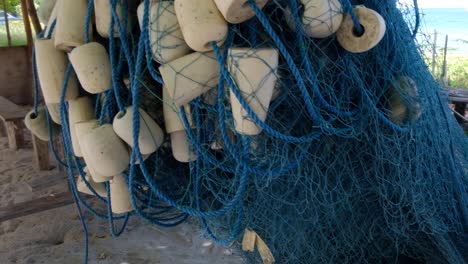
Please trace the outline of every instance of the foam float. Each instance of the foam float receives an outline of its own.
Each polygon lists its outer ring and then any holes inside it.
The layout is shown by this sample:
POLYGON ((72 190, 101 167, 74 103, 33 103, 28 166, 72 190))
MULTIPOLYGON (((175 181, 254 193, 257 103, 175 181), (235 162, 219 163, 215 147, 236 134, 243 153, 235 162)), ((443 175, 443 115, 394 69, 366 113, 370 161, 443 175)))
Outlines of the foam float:
POLYGON ((111 177, 122 173, 129 166, 130 158, 126 145, 117 135, 110 124, 105 124, 91 129, 82 137, 81 145, 84 149, 83 153, 86 161, 88 161, 90 166, 98 173, 103 176, 111 177))
POLYGON ((73 149, 75 156, 79 157, 83 157, 80 145, 78 142, 78 140, 75 128, 75 124, 80 122, 92 120, 94 117, 94 110, 93 103, 89 97, 83 96, 73 100, 69 100, 69 125, 70 133, 73 149))
MULTIPOLYGON (((47 119, 47 114, 44 107, 39 107, 37 113, 36 113, 32 109, 25 117, 24 122, 27 129, 34 135, 38 138, 43 141, 49 141, 50 137, 48 124, 47 119)), ((53 123, 50 124, 53 125, 53 123)))
MULTIPOLYGON (((163 99, 164 103, 163 108, 165 122, 166 132, 170 134, 171 142, 171 146, 174 158, 180 162, 190 162, 196 160, 197 158, 196 154, 191 150, 186 133, 185 128, 181 119, 179 109, 174 105, 167 89, 164 86, 163 91, 163 99)), ((184 107, 186 115, 190 125, 192 126, 192 119, 190 113, 190 109, 188 105, 184 107)))
POLYGON ((95 42, 92 42, 76 48, 69 54, 69 58, 81 84, 86 91, 92 94, 103 93, 111 88, 111 68, 109 56, 103 45, 95 42))
MULTIPOLYGON (((148 155, 155 152, 163 142, 164 138, 164 135, 162 130, 156 122, 142 109, 138 107, 138 110, 140 115, 139 128, 140 126, 139 133, 138 143, 141 155, 148 155)), ((134 108, 131 106, 125 108, 125 112, 118 113, 115 117, 113 121, 113 128, 116 134, 131 147, 133 148, 134 144, 133 133, 133 122, 134 108)))
POLYGON ((176 15, 180 25, 181 30, 185 40, 189 47, 196 51, 208 51, 212 50, 212 43, 216 43, 217 46, 222 46, 226 38, 228 31, 228 24, 218 9, 213 0, 175 0, 174 2, 176 15))
MULTIPOLYGON (((46 39, 39 39, 35 41, 35 51, 38 76, 43 96, 46 103, 60 103, 60 99, 62 91, 62 87, 64 80, 68 62, 64 52, 56 49, 52 40, 46 39)), ((69 79, 65 96, 65 100, 69 100, 78 97, 78 84, 75 75, 72 74, 69 79)))
MULTIPOLYGON (((85 36, 84 32, 85 28, 85 20, 87 8, 87 0, 59 0, 60 3, 57 10, 57 20, 55 28, 55 48, 68 52, 74 48, 85 44, 85 36)), ((89 35, 92 36, 92 27, 89 27, 89 35)))
MULTIPOLYGON (((277 78, 278 56, 278 51, 275 49, 261 49, 239 48, 230 49, 227 61, 228 69, 234 82, 237 84, 237 88, 241 93, 243 98, 262 121, 265 121, 277 78)), ((235 128, 240 134, 249 135, 257 135, 263 130, 254 123, 231 90, 230 95, 231 104, 235 128)))
POLYGON ((185 105, 194 99, 216 86, 219 78, 219 65, 213 52, 195 52, 163 65, 159 69, 167 90, 175 105, 178 107, 185 105))
MULTIPOLYGON (((217 7, 227 22, 234 24, 236 24, 244 22, 255 16, 255 13, 249 4, 247 0, 214 0, 217 7)), ((269 0, 256 0, 255 2, 259 8, 263 8, 269 0)))
POLYGON ((133 207, 131 203, 131 199, 129 190, 126 182, 122 175, 117 175, 109 182, 110 194, 110 200, 113 213, 118 214, 122 214, 127 213, 133 211, 133 207))
MULTIPOLYGON (((103 183, 98 183, 93 180, 93 178, 88 175, 85 176, 85 177, 89 184, 98 195, 105 198, 107 197, 107 194, 105 186, 103 183)), ((90 195, 94 195, 94 194, 91 190, 86 184, 80 176, 78 176, 76 182, 77 190, 82 193, 90 195)))

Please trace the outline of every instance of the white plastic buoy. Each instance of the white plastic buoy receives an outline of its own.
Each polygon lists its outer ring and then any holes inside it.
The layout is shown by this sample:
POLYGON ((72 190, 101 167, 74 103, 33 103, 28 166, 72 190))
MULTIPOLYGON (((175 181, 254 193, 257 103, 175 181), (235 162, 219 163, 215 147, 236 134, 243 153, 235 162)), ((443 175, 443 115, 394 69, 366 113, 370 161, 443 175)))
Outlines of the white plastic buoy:
POLYGON ((160 72, 170 96, 173 100, 174 104, 178 107, 185 105, 194 99, 216 86, 219 78, 219 65, 213 52, 208 52, 204 53, 200 52, 195 52, 163 65, 159 68, 160 72))
POLYGON ((92 101, 89 97, 83 96, 73 100, 69 100, 69 122, 70 132, 73 149, 75 156, 79 157, 83 156, 80 145, 78 142, 78 140, 75 128, 75 124, 80 122, 87 121, 94 119, 94 109, 92 101))
MULTIPOLYGON (((66 51, 70 51, 75 47, 85 44, 85 36, 84 32, 85 26, 86 21, 85 20, 87 8, 87 0, 61 0, 57 10, 57 20, 55 28, 55 47, 62 50, 66 51)), ((92 26, 89 27, 90 32, 89 33, 91 37, 92 26)))
POLYGON ((215 42, 219 46, 223 45, 228 32, 228 25, 224 18, 217 8, 213 0, 174 0, 175 11, 185 40, 189 47, 196 51, 207 51, 212 50, 212 43, 215 42))
MULTIPOLYGON (((109 0, 94 0, 94 7, 95 15, 96 29, 99 35, 105 38, 109 38, 110 36, 109 32, 111 20, 111 5, 109 0)), ((117 0, 116 8, 115 11, 119 19, 120 24, 123 26, 123 18, 124 14, 123 7, 123 0, 117 0)), ((132 0, 127 3, 129 10, 128 9, 129 14, 127 18, 127 30, 131 28, 132 24, 131 10, 133 5, 134 1, 132 0)), ((119 33, 117 25, 115 25, 112 33, 112 37, 117 38, 119 37, 119 33)))
POLYGON ((353 20, 349 14, 345 16, 341 25, 337 33, 337 39, 341 46, 348 51, 354 53, 360 53, 365 52, 373 48, 381 41, 385 34, 386 30, 386 26, 385 21, 382 16, 375 11, 371 9, 363 7, 355 7, 354 11, 364 31, 359 34, 355 29, 353 20))
POLYGON ((421 107, 419 97, 418 89, 416 84, 412 78, 405 76, 398 76, 395 80, 390 86, 388 92, 388 100, 390 113, 389 117, 391 121, 399 125, 402 125, 408 122, 416 120, 420 118, 421 114, 421 107))
MULTIPOLYGON (((64 52, 56 49, 52 40, 46 39, 39 39, 35 41, 35 52, 38 76, 45 102, 48 103, 60 103, 60 98, 62 90, 62 87, 67 67, 67 59, 64 52)), ((78 84, 75 75, 72 74, 69 79, 67 88, 67 92, 65 96, 65 100, 75 99, 78 95, 78 84)))
MULTIPOLYGON (((266 119, 267 113, 272 96, 273 90, 276 84, 277 77, 278 57, 278 51, 275 49, 234 48, 229 50, 227 65, 232 77, 243 97, 251 108, 263 122, 266 119)), ((236 131, 245 135, 256 135, 261 132, 261 128, 256 125, 249 116, 236 97, 231 90, 230 95, 232 110, 236 131)))
MULTIPOLYGON (((191 52, 191 50, 186 43, 183 36, 175 13, 174 2, 170 1, 159 1, 151 4, 149 14, 149 22, 148 31, 152 49, 153 59, 161 64, 170 62, 183 56, 191 52)), ((144 11, 144 3, 141 3, 138 9, 138 18, 140 22, 140 29, 142 26, 144 11)))
MULTIPOLYGON (((86 175, 86 179, 91 187, 92 187, 97 194, 104 198, 108 197, 107 196, 107 193, 104 184, 95 182, 89 175, 86 175)), ((80 176, 78 176, 76 182, 77 190, 82 193, 90 195, 94 195, 94 194, 86 184, 80 176)))
POLYGON ((84 153, 87 149, 83 147, 84 143, 83 137, 93 129, 99 127, 99 121, 94 119, 94 120, 87 121, 76 123, 74 127, 80 148, 83 154, 83 158, 85 162, 86 166, 84 170, 89 175, 92 177, 93 181, 100 183, 109 181, 112 177, 104 176, 99 173, 92 167, 92 163, 89 159, 93 157, 92 153, 90 154, 84 153))
POLYGON ((40 2, 39 7, 37 10, 37 15, 39 19, 40 22, 47 25, 50 18, 54 8, 57 1, 58 0, 43 0, 41 1, 40 2))
MULTIPOLYGON (((327 38, 338 30, 343 20, 343 12, 341 4, 339 0, 300 0, 304 10, 302 18, 303 30, 309 37, 318 38, 327 38)), ((286 20, 291 29, 295 30, 296 25, 294 23, 290 9, 288 8, 286 12, 286 20)))
POLYGON ((58 125, 61 125, 60 107, 60 104, 52 103, 47 103, 46 105, 49 115, 54 123, 58 125))
MULTIPOLYGON (((164 138, 164 135, 162 130, 159 126, 144 110, 139 108, 140 119, 139 124, 139 144, 140 154, 147 155, 155 152, 163 142, 164 138)), ((132 106, 130 106, 125 108, 125 113, 118 113, 115 117, 113 121, 113 128, 116 134, 123 140, 131 147, 135 146, 134 145, 133 134, 133 120, 134 110, 132 106)))
MULTIPOLYGON (((249 4, 247 0, 214 0, 219 10, 222 14, 227 22, 234 24, 241 23, 255 16, 255 13, 249 4)), ((259 8, 263 8, 269 0, 257 0, 255 1, 259 8)))
POLYGON ((111 88, 111 69, 110 60, 107 52, 103 45, 95 42, 92 42, 76 48, 69 54, 69 58, 81 84, 87 92, 94 94, 105 92, 111 88))
MULTIPOLYGON (((180 113, 178 108, 173 104, 172 100, 169 95, 167 89, 163 86, 163 99, 164 103, 163 107, 165 123, 166 131, 170 135, 171 139, 171 144, 173 155, 175 159, 181 162, 188 162, 196 160, 197 158, 196 154, 192 150, 189 145, 187 141, 187 136, 185 132, 185 128, 181 119, 180 113)), ((184 108, 188 123, 192 127, 192 121, 189 104, 184 107, 184 108)))
POLYGON ((84 149, 83 153, 90 166, 97 171, 100 175, 110 177, 121 173, 129 166, 130 158, 126 145, 117 135, 113 130, 112 125, 108 124, 90 129, 90 131, 84 135, 81 144, 84 149))
MULTIPOLYGON (((37 113, 34 113, 34 110, 31 110, 25 117, 24 122, 27 129, 34 135, 38 138, 43 141, 49 141, 50 138, 49 129, 47 122, 46 112, 44 108, 43 107, 39 107, 37 113)), ((51 125, 53 124, 52 122, 51 125)))
POLYGON ((133 211, 133 207, 131 203, 131 199, 129 189, 127 184, 124 178, 120 175, 115 175, 110 182, 109 189, 110 187, 110 198, 111 202, 112 212, 116 214, 122 214, 127 213, 133 211))

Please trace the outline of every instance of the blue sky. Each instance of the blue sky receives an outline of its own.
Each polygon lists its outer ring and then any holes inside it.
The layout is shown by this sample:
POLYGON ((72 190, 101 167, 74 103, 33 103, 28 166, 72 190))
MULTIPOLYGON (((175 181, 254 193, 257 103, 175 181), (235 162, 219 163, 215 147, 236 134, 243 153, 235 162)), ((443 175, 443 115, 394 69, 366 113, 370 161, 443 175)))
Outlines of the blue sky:
MULTIPOLYGON (((421 8, 464 8, 468 9, 468 0, 418 0, 418 3, 421 8)), ((402 2, 412 3, 414 1, 412 0, 402 0, 402 2)))

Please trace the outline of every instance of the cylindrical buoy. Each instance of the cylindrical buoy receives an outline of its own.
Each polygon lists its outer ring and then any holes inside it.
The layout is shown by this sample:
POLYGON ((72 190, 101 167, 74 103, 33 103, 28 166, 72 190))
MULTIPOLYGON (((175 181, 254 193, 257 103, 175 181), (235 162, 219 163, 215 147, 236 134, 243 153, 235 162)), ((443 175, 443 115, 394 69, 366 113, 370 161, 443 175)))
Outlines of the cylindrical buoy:
MULTIPOLYGON (((255 13, 249 4, 247 0, 214 0, 219 10, 222 14, 227 22, 234 24, 241 23, 255 16, 255 13)), ((263 8, 269 0, 256 0, 255 2, 259 8, 263 8)))
POLYGON ((88 157, 85 158, 89 163, 91 167, 97 171, 100 175, 109 177, 117 175, 123 172, 128 166, 130 161, 130 157, 126 145, 117 135, 113 130, 112 125, 106 124, 92 129, 83 136, 82 145, 81 145, 84 149, 83 154, 88 157))
POLYGON ((93 178, 93 181, 100 183, 110 181, 111 177, 101 175, 92 167, 92 163, 89 159, 94 156, 91 154, 85 154, 86 149, 83 147, 84 143, 83 139, 85 135, 95 128, 99 127, 99 121, 94 119, 93 120, 76 123, 74 127, 80 148, 83 154, 83 158, 87 167, 85 167, 85 171, 93 178))
MULTIPOLYGON (((159 1, 151 4, 149 14, 149 22, 148 31, 152 49, 153 59, 161 64, 170 62, 183 56, 191 52, 183 37, 175 12, 174 6, 174 2, 170 1, 159 1)), ((140 22, 140 28, 142 27, 142 23, 144 12, 144 3, 141 3, 138 9, 138 18, 140 22)))
POLYGON ((111 88, 111 68, 109 56, 103 45, 95 42, 92 42, 76 48, 70 53, 69 58, 81 84, 87 92, 94 94, 105 92, 111 88))
MULTIPOLYGON (((38 138, 43 141, 49 141, 50 137, 46 114, 47 114, 44 108, 43 107, 39 107, 37 113, 36 113, 32 109, 25 117, 24 122, 27 129, 34 135, 38 138)), ((53 125, 53 123, 50 124, 53 125)))
POLYGON ((174 157, 177 161, 186 163, 194 161, 198 158, 191 148, 185 130, 181 130, 179 131, 175 131, 170 134, 171 138, 171 145, 174 157))
MULTIPOLYGON (((230 74, 236 84, 244 99, 261 120, 265 121, 272 96, 273 90, 276 84, 277 77, 278 57, 278 51, 275 49, 260 49, 234 48, 229 50, 227 63, 230 74)), ((230 93, 231 105, 236 131, 245 135, 256 135, 261 132, 261 128, 256 125, 231 90, 230 93)))
MULTIPOLYGON (((45 39, 39 39, 35 41, 35 50, 37 69, 39 80, 44 98, 46 103, 60 103, 60 98, 68 62, 65 53, 54 48, 53 40, 45 39)), ((65 100, 75 99, 78 95, 78 84, 75 75, 72 74, 68 81, 67 92, 65 96, 65 100)))
MULTIPOLYGON (((95 20, 96 24, 96 28, 99 35, 105 38, 109 38, 111 34, 109 32, 111 20, 111 1, 107 0, 94 0, 95 20)), ((119 22, 123 28, 124 17, 123 0, 116 0, 116 7, 115 12, 119 18, 119 22)), ((127 30, 131 28, 132 20, 130 13, 130 8, 134 1, 128 1, 127 6, 129 8, 127 11, 129 15, 127 17, 127 30)), ((113 29, 112 36, 115 38, 119 37, 119 32, 116 24, 113 29)))
MULTIPOLYGON (((343 11, 342 6, 339 0, 300 0, 304 10, 301 21, 302 23, 304 32, 310 37, 317 38, 325 38, 336 32, 339 28, 343 20, 343 11)), ((296 26, 293 19, 290 8, 286 9, 286 20, 291 29, 296 30, 296 26)))
MULTIPOLYGON (((173 155, 175 159, 181 162, 188 162, 196 160, 197 158, 196 154, 192 151, 187 141, 187 136, 185 132, 185 128, 181 119, 181 114, 178 109, 173 103, 171 98, 168 93, 167 89, 163 86, 163 102, 164 100, 163 108, 165 123, 166 132, 170 134, 171 140, 171 144, 173 155)), ((192 126, 192 120, 189 105, 185 105, 184 109, 189 125, 192 126)))
MULTIPOLYGON (((141 154, 146 155, 150 154, 156 151, 163 142, 164 138, 164 135, 162 130, 159 126, 144 110, 139 108, 140 119, 139 123, 139 138, 138 143, 141 154)), ((115 133, 131 147, 135 146, 134 145, 133 134, 133 122, 134 108, 130 106, 126 108, 124 113, 118 113, 115 117, 113 122, 113 126, 115 133)))
MULTIPOLYGON (((74 48, 85 44, 85 32, 84 34, 86 20, 85 22, 88 0, 60 0, 57 12, 57 20, 55 28, 55 48, 66 51, 70 51, 74 48)), ((89 33, 91 37, 91 33, 92 27, 89 27, 90 32, 89 33)))
POLYGON ((204 53, 200 52, 195 52, 163 65, 159 69, 167 90, 175 105, 179 107, 187 104, 194 99, 216 86, 219 78, 219 65, 213 52, 208 52, 204 53))
POLYGON ((212 43, 214 42, 218 46, 222 46, 226 38, 228 31, 228 25, 224 18, 217 8, 213 0, 174 0, 175 11, 185 40, 189 47, 196 51, 207 51, 212 50, 212 43))
POLYGON ((344 18, 342 23, 337 33, 337 39, 341 46, 346 50, 353 53, 360 53, 365 52, 373 48, 381 41, 385 34, 386 30, 386 26, 385 21, 382 16, 375 11, 371 9, 363 7, 355 7, 354 11, 362 27, 363 32, 357 32, 351 15, 347 14, 344 18))
MULTIPOLYGON (((89 184, 98 195, 104 198, 108 197, 107 196, 107 194, 104 183, 98 183, 93 180, 93 178, 88 175, 86 175, 86 180, 87 180, 89 184)), ((94 194, 91 190, 86 184, 80 176, 78 176, 76 182, 77 190, 82 193, 90 195, 94 195, 94 194)))
POLYGON ((47 22, 42 22, 46 24, 46 27, 44 33, 44 37, 47 38, 54 38, 55 32, 55 26, 54 22, 56 23, 57 14, 60 2, 61 1, 55 1, 53 8, 47 20, 47 22))
POLYGON ((79 157, 83 156, 77 136, 75 128, 75 124, 80 122, 87 121, 94 119, 94 109, 92 101, 89 97, 84 96, 73 100, 69 100, 69 122, 70 132, 72 143, 73 148, 75 156, 79 157))
POLYGON ((41 23, 46 24, 48 24, 49 18, 50 18, 54 8, 57 1, 58 0, 42 0, 40 3, 39 7, 37 10, 37 15, 41 23))
POLYGON ((60 107, 60 104, 52 103, 47 103, 46 105, 49 115, 54 123, 58 125, 61 125, 60 107))
POLYGON ((127 184, 124 179, 122 175, 115 175, 110 182, 109 189, 110 187, 110 200, 113 213, 118 214, 122 214, 127 213, 133 211, 133 207, 131 203, 131 199, 129 189, 127 184))

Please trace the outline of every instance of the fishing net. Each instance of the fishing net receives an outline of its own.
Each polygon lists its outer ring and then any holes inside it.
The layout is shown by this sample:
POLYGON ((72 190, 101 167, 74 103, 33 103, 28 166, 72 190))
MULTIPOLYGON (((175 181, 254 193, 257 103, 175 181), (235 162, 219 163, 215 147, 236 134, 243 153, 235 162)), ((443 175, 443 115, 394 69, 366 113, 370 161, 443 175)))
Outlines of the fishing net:
MULTIPOLYGON (((255 13, 255 17, 241 24, 230 24, 224 44, 208 43, 210 52, 200 53, 181 67, 165 62, 161 68, 159 63, 166 55, 159 48, 166 50, 181 45, 176 23, 158 23, 158 16, 165 12, 173 12, 173 1, 164 1, 155 12, 149 11, 153 3, 148 0, 143 1, 143 20, 127 34, 127 17, 133 17, 124 1, 110 0, 113 8, 110 29, 118 28, 120 38, 96 39, 108 47, 112 69, 112 89, 96 96, 96 117, 103 123, 108 123, 127 106, 144 108, 157 123, 164 127, 163 107, 167 106, 180 116, 190 148, 190 163, 180 163, 173 158, 169 134, 157 151, 144 161, 137 143, 133 146, 131 165, 124 175, 130 191, 134 212, 123 215, 112 215, 109 189, 107 184, 107 198, 98 197, 109 209, 106 213, 93 209, 76 190, 74 175, 78 174, 85 181, 82 161, 73 156, 67 122, 67 104, 62 97, 62 133, 70 178, 79 210, 85 208, 110 221, 114 235, 121 234, 130 215, 138 215, 157 225, 174 226, 190 218, 198 220, 206 236, 220 244, 239 246, 245 229, 255 230, 268 246, 277 263, 379 263, 398 262, 404 258, 430 263, 463 263, 467 259, 468 183, 468 143, 448 108, 447 100, 422 59, 415 38, 420 21, 417 3, 408 5, 393 1, 368 0, 364 1, 328 1, 325 16, 306 17, 308 1, 286 0, 270 0, 262 9, 252 0, 247 3, 255 13), (354 17, 356 36, 368 30, 360 23, 353 10, 355 5, 364 5, 380 14, 386 22, 386 33, 378 45, 366 52, 352 53, 342 48, 335 34, 322 39, 308 36, 315 27, 332 27, 336 16, 347 14, 354 17), (203 90, 203 95, 177 106, 163 95, 162 70, 172 71, 180 87, 193 86, 203 90), (208 79, 198 79, 187 74, 187 68, 199 70, 214 65, 216 69, 208 79), (152 42, 150 37, 154 32, 172 37, 174 41, 166 46, 152 42), (252 73, 241 67, 246 57, 260 66, 253 69, 257 81, 249 83, 252 73), (270 103, 260 103, 265 83, 274 83, 270 103), (239 118, 241 123, 262 131, 254 136, 239 132, 239 118), (278 63, 265 59, 265 51, 276 52, 278 63), (116 10, 117 5, 123 5, 124 19, 119 21, 116 10), (239 90, 239 84, 250 83, 251 93, 239 90), (114 222, 123 224, 122 230, 114 230, 114 222)), ((140 132, 139 111, 134 111, 133 138, 136 143, 140 132)), ((259 255, 247 253, 246 261, 259 261, 259 255)), ((94 3, 90 0, 88 14, 88 28, 94 3)), ((66 76, 74 74, 70 65, 66 76)), ((171 90, 172 96, 179 95, 179 91, 171 90)))

